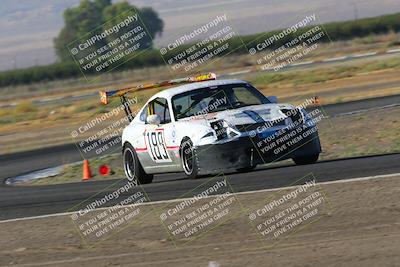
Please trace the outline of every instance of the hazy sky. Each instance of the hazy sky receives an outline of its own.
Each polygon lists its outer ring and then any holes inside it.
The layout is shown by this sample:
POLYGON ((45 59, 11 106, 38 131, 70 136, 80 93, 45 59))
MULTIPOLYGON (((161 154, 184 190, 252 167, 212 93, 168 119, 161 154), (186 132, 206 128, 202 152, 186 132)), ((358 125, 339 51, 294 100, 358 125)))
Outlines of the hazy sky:
MULTIPOLYGON (((352 19, 356 17, 367 17, 390 13, 400 12, 400 1, 396 0, 273 0, 139 0, 129 0, 130 3, 140 7, 150 6, 157 10, 165 23, 165 30, 162 38, 158 39, 156 43, 163 43, 169 36, 174 35, 178 32, 184 32, 189 29, 206 22, 212 17, 223 14, 227 14, 229 22, 237 31, 243 34, 262 32, 286 26, 303 15, 315 12, 320 22, 338 21, 352 19)), ((57 35, 63 25, 62 13, 66 8, 78 5, 81 0, 1 0, 0 7, 0 70, 48 64, 56 60, 52 41, 57 35)))

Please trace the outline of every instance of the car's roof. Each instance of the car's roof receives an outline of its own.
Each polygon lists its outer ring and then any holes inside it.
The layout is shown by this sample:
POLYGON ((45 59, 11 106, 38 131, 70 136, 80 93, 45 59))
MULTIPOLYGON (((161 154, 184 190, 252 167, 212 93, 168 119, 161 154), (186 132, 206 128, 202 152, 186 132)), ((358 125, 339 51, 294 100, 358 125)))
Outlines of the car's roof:
POLYGON ((192 83, 179 86, 168 89, 166 89, 154 95, 151 99, 154 99, 158 97, 169 99, 178 94, 197 89, 223 85, 232 84, 240 84, 247 83, 246 81, 240 80, 231 80, 225 79, 227 80, 213 80, 209 81, 192 83))

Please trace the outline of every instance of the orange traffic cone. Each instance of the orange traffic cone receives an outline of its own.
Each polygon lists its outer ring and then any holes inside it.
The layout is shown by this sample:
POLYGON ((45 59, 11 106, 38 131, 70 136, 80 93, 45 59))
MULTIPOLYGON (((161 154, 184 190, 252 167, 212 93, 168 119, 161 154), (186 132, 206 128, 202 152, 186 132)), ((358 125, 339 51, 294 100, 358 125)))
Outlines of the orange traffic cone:
POLYGON ((84 181, 89 180, 92 176, 91 170, 90 169, 89 162, 86 158, 83 163, 83 176, 82 180, 84 181))

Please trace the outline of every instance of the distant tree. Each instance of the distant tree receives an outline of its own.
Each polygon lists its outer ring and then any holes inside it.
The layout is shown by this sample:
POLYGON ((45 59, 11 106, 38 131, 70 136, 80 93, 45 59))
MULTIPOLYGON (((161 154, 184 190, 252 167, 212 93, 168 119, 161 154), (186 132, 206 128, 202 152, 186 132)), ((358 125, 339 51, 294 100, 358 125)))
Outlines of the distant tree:
POLYGON ((150 34, 152 39, 154 39, 157 35, 161 36, 164 25, 163 21, 159 18, 158 14, 151 8, 146 8, 146 7, 139 10, 138 11, 139 15, 146 27, 150 34))
MULTIPOLYGON (((67 48, 67 45, 76 40, 82 38, 87 37, 88 33, 95 34, 100 34, 106 29, 113 26, 124 19, 123 17, 119 18, 118 16, 129 10, 136 9, 139 15, 150 35, 151 39, 158 35, 161 35, 163 30, 164 24, 155 11, 151 8, 145 8, 139 9, 126 2, 122 2, 114 4, 111 3, 111 0, 82 0, 79 6, 65 10, 63 15, 64 19, 64 26, 57 37, 54 40, 54 45, 58 59, 63 62, 72 60, 71 55, 67 48), (107 23, 105 22, 112 20, 111 22, 107 23)), ((142 49, 152 47, 152 41, 147 38, 142 39, 147 41, 140 44, 142 49)), ((104 39, 97 42, 95 46, 91 49, 96 49, 105 45, 110 40, 104 39)))
MULTIPOLYGON (((158 14, 151 8, 145 8, 139 9, 135 8, 137 11, 140 19, 142 23, 138 23, 142 26, 144 24, 145 29, 151 37, 142 38, 140 42, 141 44, 141 49, 145 49, 153 47, 152 41, 157 35, 161 35, 164 25, 163 21, 159 18, 158 14)), ((103 18, 106 23, 103 28, 111 27, 121 22, 125 19, 125 16, 119 16, 134 8, 126 2, 121 2, 113 5, 107 6, 103 11, 103 18)), ((128 31, 131 29, 129 28, 122 29, 120 34, 122 35, 124 31, 128 31)))

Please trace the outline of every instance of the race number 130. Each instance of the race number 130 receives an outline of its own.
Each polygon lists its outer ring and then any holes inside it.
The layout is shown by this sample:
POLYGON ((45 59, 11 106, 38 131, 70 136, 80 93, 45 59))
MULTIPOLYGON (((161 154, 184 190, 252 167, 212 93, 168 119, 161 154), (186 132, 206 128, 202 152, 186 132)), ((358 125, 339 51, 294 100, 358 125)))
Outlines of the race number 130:
POLYGON ((152 131, 146 133, 146 137, 149 148, 148 150, 151 157, 155 162, 170 162, 171 160, 167 151, 165 142, 164 141, 164 132, 162 131, 152 131))

